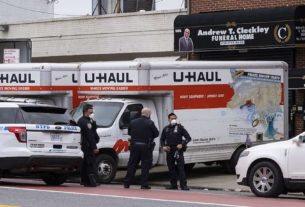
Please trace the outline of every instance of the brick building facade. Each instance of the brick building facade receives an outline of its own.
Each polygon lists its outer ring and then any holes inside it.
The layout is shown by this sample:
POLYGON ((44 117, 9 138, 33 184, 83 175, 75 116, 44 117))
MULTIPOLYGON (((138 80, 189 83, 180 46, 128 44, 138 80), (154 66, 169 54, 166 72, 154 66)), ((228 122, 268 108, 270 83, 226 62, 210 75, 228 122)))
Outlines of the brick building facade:
POLYGON ((249 1, 241 0, 189 0, 190 8, 190 13, 193 14, 203 12, 225 11, 230 10, 238 10, 247 9, 262 8, 279 7, 284 6, 303 5, 305 4, 305 0, 271 0, 267 1, 263 0, 253 0, 249 1))
MULTIPOLYGON (((225 57, 226 60, 240 60, 238 59, 247 60, 260 60, 261 57, 264 60, 274 60, 283 60, 289 63, 289 70, 305 70, 305 44, 301 44, 294 47, 281 48, 277 47, 257 50, 246 50, 240 53, 232 51, 211 51, 195 52, 189 55, 189 60, 221 60, 225 57)), ((258 0, 247 1, 241 0, 189 0, 189 14, 194 14, 217 13, 225 11, 247 11, 260 8, 273 8, 305 5, 305 0, 272 0, 268 1, 258 0)), ((305 127, 304 121, 305 113, 305 87, 301 88, 289 90, 289 113, 290 137, 304 131, 305 127)), ((255 22, 255 18, 254 16, 253 22, 255 22)), ((300 21, 304 21, 304 19, 300 21)))

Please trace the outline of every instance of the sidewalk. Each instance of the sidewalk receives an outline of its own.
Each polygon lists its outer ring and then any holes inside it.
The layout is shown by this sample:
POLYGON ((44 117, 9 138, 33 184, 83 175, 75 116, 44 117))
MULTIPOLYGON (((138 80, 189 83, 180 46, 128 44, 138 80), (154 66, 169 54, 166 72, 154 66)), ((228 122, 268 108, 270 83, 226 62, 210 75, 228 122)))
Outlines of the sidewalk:
MULTIPOLYGON (((212 190, 234 191, 241 192, 250 192, 250 188, 246 186, 241 186, 236 183, 236 175, 229 175, 224 173, 220 166, 206 166, 202 164, 197 164, 194 168, 188 175, 188 186, 193 189, 212 190)), ((150 178, 149 178, 151 186, 165 186, 169 185, 168 170, 166 166, 158 166, 153 168, 150 172, 150 178)), ((114 182, 122 183, 124 177, 127 171, 118 171, 114 182)), ((139 180, 138 177, 140 174, 140 168, 137 171, 137 180, 139 180)))

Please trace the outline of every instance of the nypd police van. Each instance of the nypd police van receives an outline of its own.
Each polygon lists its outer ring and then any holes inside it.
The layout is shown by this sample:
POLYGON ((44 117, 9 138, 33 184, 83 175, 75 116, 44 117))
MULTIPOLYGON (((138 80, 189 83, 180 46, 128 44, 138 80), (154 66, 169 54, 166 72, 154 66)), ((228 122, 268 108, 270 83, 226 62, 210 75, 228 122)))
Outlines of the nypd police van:
POLYGON ((65 182, 69 174, 78 170, 82 157, 82 153, 80 147, 80 128, 72 124, 69 114, 65 108, 57 107, 49 105, 17 102, 0 102, 0 177, 31 176, 35 175, 41 178, 47 185, 59 185, 65 182))

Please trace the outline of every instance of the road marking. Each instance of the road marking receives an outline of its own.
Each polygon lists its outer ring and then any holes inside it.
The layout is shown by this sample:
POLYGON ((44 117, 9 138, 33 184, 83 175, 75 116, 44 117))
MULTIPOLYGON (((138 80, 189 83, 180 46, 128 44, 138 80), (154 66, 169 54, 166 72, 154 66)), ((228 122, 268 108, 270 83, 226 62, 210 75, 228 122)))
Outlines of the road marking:
POLYGON ((1 205, 0 203, 0 207, 17 207, 19 206, 6 205, 1 205))
POLYGON ((146 200, 155 201, 166 202, 179 203, 192 204, 209 205, 223 207, 250 207, 248 206, 233 205, 227 204, 210 203, 204 202, 195 202, 191 201, 175 200, 163 199, 151 198, 139 197, 127 196, 123 196, 108 194, 102 194, 104 195, 99 194, 89 193, 69 192, 58 191, 50 190, 46 190, 38 189, 40 190, 28 188, 27 189, 15 187, 0 187, 1 188, 12 189, 30 191, 48 192, 51 193, 59 193, 77 195, 81 195, 92 196, 101 197, 120 198, 130 199, 139 200, 146 200))

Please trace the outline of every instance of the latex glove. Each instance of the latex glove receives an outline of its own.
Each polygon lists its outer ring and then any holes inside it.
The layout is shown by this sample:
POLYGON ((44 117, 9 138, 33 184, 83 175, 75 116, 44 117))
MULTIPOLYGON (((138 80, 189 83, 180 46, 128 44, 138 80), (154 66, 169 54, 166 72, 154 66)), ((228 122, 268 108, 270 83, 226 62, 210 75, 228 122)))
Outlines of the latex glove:
POLYGON ((166 146, 163 146, 162 150, 163 148, 163 151, 168 152, 170 151, 170 147, 166 146))

